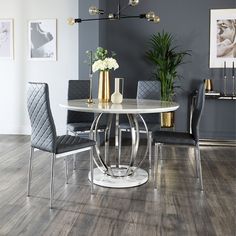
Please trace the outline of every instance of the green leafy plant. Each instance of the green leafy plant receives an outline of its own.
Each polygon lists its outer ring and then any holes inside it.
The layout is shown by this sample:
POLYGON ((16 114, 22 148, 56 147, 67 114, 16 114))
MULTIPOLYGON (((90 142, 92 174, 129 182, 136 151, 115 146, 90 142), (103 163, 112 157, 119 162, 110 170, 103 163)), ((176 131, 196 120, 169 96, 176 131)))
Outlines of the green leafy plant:
POLYGON ((190 55, 189 50, 183 51, 178 51, 178 47, 174 45, 174 38, 172 34, 167 32, 161 31, 163 32, 152 35, 149 41, 150 47, 151 48, 146 54, 147 58, 154 63, 155 67, 154 75, 156 79, 160 81, 161 85, 161 100, 168 101, 172 101, 175 93, 175 80, 180 77, 177 72, 177 67, 184 62, 182 61, 186 55, 190 55))

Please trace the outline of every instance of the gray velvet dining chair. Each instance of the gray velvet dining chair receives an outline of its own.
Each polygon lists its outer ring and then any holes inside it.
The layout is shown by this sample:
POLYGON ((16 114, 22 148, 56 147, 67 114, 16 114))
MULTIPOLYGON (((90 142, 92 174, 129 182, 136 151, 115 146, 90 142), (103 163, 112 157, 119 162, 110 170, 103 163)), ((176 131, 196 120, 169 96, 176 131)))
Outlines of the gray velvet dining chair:
MULTIPOLYGON (((83 133, 89 133, 91 125, 94 119, 94 114, 92 113, 88 113, 76 111, 72 111, 68 110, 67 115, 67 132, 76 135, 83 133)), ((89 97, 90 81, 88 80, 69 80, 68 85, 68 97, 67 95, 68 100, 84 99, 88 99, 89 97)))
POLYGON ((95 141, 88 139, 83 138, 76 136, 67 135, 57 136, 54 122, 50 107, 49 95, 49 91, 47 83, 36 83, 30 82, 28 87, 27 102, 28 111, 30 119, 31 127, 31 152, 29 162, 28 180, 27 189, 27 195, 30 196, 30 191, 32 172, 32 160, 35 149, 51 153, 51 170, 50 193, 50 208, 52 208, 52 204, 54 193, 54 170, 56 158, 64 157, 65 163, 66 183, 68 183, 68 166, 67 159, 68 155, 70 155, 81 152, 88 151, 90 152, 90 162, 91 184, 91 194, 93 191, 93 148, 95 144, 95 141))
MULTIPOLYGON (((87 134, 89 134, 92 123, 94 119, 94 113, 82 112, 76 111, 72 111, 68 110, 67 113, 67 134, 72 134, 76 136, 87 134)), ((89 97, 90 91, 90 81, 88 80, 69 80, 68 85, 68 97, 67 95, 68 100, 72 100, 83 99, 87 100, 89 97)), ((106 127, 104 124, 100 124, 98 128, 98 132, 100 133, 104 132, 106 127)), ((76 155, 74 155, 74 160, 73 164, 75 170, 76 168, 76 155)), ((99 145, 99 140, 98 143, 99 145)))
MULTIPOLYGON (((138 81, 136 99, 144 99, 159 100, 160 98, 160 85, 159 81, 138 81)), ((151 158, 152 152, 151 154, 152 146, 152 132, 157 131, 155 130, 160 130, 160 114, 156 113, 152 113, 154 114, 143 114, 142 117, 144 120, 147 126, 148 132, 148 140, 149 160, 149 167, 151 170, 151 158)), ((120 160, 121 152, 122 136, 122 132, 130 132, 130 126, 128 122, 124 122, 119 124, 119 158, 120 160)), ((145 134, 146 130, 144 125, 142 121, 140 121, 139 124, 139 132, 145 134)))
POLYGON ((153 140, 155 144, 154 175, 155 189, 157 186, 157 175, 156 173, 157 169, 158 161, 162 156, 162 146, 164 145, 183 146, 190 147, 194 148, 195 158, 196 164, 197 176, 200 180, 200 186, 202 191, 203 189, 202 171, 201 164, 201 160, 199 144, 199 127, 200 121, 204 106, 205 100, 205 90, 204 85, 205 84, 201 83, 198 89, 194 104, 193 105, 193 109, 191 119, 191 132, 185 132, 163 131, 159 131, 153 132, 153 140))

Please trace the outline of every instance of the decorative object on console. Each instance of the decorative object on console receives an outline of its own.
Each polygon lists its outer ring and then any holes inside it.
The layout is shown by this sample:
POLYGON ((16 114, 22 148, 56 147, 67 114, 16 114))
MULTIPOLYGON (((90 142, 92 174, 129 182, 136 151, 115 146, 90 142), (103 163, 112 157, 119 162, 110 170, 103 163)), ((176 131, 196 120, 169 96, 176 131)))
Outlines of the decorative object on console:
POLYGON ((13 20, 11 19, 0 19, 0 59, 13 59, 13 20))
POLYGON ((120 80, 123 80, 123 78, 115 78, 115 90, 114 92, 111 96, 111 102, 115 104, 119 104, 122 103, 123 99, 123 95, 120 92, 120 80))
POLYGON ((224 67, 223 71, 224 77, 224 91, 223 93, 226 97, 227 93, 226 91, 227 89, 227 81, 226 68, 226 61, 224 61, 224 67))
MULTIPOLYGON (((154 74, 156 79, 160 81, 161 85, 161 100, 164 101, 172 102, 175 94, 175 80, 180 77, 177 72, 177 67, 184 62, 182 61, 186 55, 190 55, 188 50, 181 51, 177 51, 178 47, 174 46, 174 36, 170 33, 162 31, 164 32, 152 35, 149 41, 151 48, 146 54, 148 58, 155 66, 155 70, 154 74)), ((168 128, 169 127, 173 127, 174 123, 174 115, 169 115, 171 114, 166 115, 162 112, 162 127, 167 127, 167 125, 165 124, 169 124, 168 128), (170 117, 173 118, 171 122, 168 121, 170 117), (165 118, 167 120, 165 123, 165 118)))
POLYGON ((204 82, 205 87, 205 91, 208 92, 213 91, 213 84, 211 79, 205 79, 204 82))
POLYGON ((236 21, 236 9, 212 9, 210 12, 211 16, 210 17, 210 68, 226 68, 224 62, 226 62, 227 66, 231 66, 232 62, 236 62, 236 48, 235 44, 236 38, 236 29, 235 25, 236 21))
POLYGON ((233 84, 232 88, 233 86, 233 91, 232 95, 235 96, 236 95, 235 86, 235 71, 233 70, 235 70, 234 66, 234 62, 233 60, 232 67, 232 80, 233 84))
MULTIPOLYGON (((78 18, 76 19, 70 18, 67 20, 68 24, 72 25, 76 23, 79 23, 87 21, 106 20, 111 20, 130 19, 135 18, 146 19, 151 22, 158 23, 160 22, 160 17, 156 15, 155 14, 153 11, 149 11, 148 13, 136 15, 127 15, 127 13, 123 14, 123 12, 126 8, 131 7, 133 7, 139 4, 139 0, 129 0, 127 5, 121 7, 120 0, 118 0, 118 7, 116 13, 108 13, 106 17, 104 17, 85 19, 78 18)), ((89 9, 89 14, 93 16, 96 15, 101 15, 105 13, 104 10, 100 9, 95 6, 90 6, 89 9)))
POLYGON ((98 98, 99 102, 104 103, 110 102, 110 87, 109 74, 109 70, 113 69, 116 70, 119 66, 117 62, 114 58, 115 54, 114 52, 111 52, 111 57, 108 57, 108 51, 102 47, 98 47, 95 53, 94 54, 94 62, 92 66, 92 71, 95 72, 99 70, 100 72, 99 80, 98 93, 98 98))

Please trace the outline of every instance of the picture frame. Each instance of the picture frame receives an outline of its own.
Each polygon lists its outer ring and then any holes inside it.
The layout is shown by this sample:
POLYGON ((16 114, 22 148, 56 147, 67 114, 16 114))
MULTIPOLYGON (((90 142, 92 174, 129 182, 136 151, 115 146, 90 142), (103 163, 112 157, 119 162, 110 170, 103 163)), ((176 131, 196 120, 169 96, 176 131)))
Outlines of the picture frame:
POLYGON ((56 61, 57 59, 57 20, 55 19, 45 19, 39 20, 41 19, 37 20, 30 20, 28 24, 28 36, 29 48, 29 52, 28 56, 30 60, 51 61, 56 61))
POLYGON ((211 9, 210 12, 210 53, 209 68, 222 68, 226 65, 227 68, 232 68, 233 62, 236 63, 236 9, 211 9))
POLYGON ((13 25, 13 19, 0 19, 0 59, 8 59, 13 60, 14 58, 13 42, 14 38, 13 25))

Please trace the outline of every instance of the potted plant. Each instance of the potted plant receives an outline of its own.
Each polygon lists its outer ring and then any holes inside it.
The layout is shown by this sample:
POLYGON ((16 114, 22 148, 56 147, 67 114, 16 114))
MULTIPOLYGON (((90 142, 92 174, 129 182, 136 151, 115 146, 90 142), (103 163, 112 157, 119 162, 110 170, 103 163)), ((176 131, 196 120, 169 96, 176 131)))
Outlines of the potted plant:
MULTIPOLYGON (((146 54, 148 59, 155 65, 155 69, 154 74, 155 78, 160 81, 161 87, 161 100, 164 101, 172 102, 175 94, 175 90, 177 86, 175 84, 176 80, 181 76, 178 75, 177 68, 178 66, 183 63, 183 60, 186 55, 190 55, 188 50, 183 51, 179 51, 177 46, 174 46, 174 38, 172 34, 167 32, 162 31, 161 33, 159 32, 156 34, 152 35, 149 41, 150 47, 151 48, 146 54)), ((174 123, 174 113, 168 113, 161 113, 161 123, 162 127, 172 127, 174 123)))

